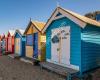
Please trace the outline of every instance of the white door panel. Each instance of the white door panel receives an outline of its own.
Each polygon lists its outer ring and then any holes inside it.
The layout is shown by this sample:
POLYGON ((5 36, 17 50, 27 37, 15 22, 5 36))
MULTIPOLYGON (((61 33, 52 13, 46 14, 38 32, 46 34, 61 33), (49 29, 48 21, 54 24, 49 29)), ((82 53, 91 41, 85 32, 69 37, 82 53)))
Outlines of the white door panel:
POLYGON ((59 52, 57 52, 57 48, 58 44, 53 45, 52 43, 52 60, 56 62, 59 62, 59 52))
POLYGON ((65 27, 61 28, 62 33, 61 31, 61 63, 64 64, 68 64, 66 65, 70 64, 70 27, 65 27))
POLYGON ((57 43, 52 43, 52 40, 51 43, 51 51, 52 57, 52 61, 59 62, 57 63, 62 64, 69 65, 70 63, 70 27, 59 27, 61 28, 57 28, 52 30, 52 34, 51 39, 56 35, 58 36, 59 40, 59 42, 57 43))
MULTIPOLYGON (((57 62, 59 62, 59 50, 58 52, 59 47, 59 43, 53 43, 51 40, 51 51, 52 61, 57 62)), ((56 35, 57 35, 57 34, 59 31, 58 27, 57 29, 52 30, 52 34, 51 39, 56 35)))

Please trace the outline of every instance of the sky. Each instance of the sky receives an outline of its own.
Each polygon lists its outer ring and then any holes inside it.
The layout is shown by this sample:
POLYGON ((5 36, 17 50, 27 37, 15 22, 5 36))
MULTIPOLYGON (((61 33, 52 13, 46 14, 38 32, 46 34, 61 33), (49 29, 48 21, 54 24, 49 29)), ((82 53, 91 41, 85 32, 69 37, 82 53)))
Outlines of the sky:
POLYGON ((60 6, 66 9, 73 11, 82 15, 86 14, 86 13, 95 11, 100 10, 100 0, 0 0, 0 34, 7 33, 8 30, 11 29, 26 29, 27 26, 30 20, 30 18, 35 21, 39 21, 46 22, 51 15, 53 11, 54 11, 57 6, 57 3, 59 3, 59 7, 60 6))

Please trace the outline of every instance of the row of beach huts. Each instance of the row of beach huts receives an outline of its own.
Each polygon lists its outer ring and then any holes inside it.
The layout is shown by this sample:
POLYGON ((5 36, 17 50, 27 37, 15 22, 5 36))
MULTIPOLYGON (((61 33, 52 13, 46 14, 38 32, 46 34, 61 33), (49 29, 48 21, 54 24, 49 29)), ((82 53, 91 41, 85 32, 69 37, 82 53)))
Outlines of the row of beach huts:
POLYGON ((37 63, 38 62, 43 67, 45 67, 58 73, 66 73, 67 76, 68 74, 68 80, 71 80, 72 75, 75 74, 76 74, 81 77, 86 73, 88 73, 100 67, 100 22, 96 21, 86 17, 73 12, 62 8, 58 6, 47 21, 46 23, 42 22, 34 21, 30 20, 26 29, 24 30, 19 29, 15 30, 9 30, 6 35, 5 33, 4 35, 0 36, 0 55, 7 54, 13 55, 14 57, 18 56, 21 58, 26 59, 33 60, 33 63, 37 63))

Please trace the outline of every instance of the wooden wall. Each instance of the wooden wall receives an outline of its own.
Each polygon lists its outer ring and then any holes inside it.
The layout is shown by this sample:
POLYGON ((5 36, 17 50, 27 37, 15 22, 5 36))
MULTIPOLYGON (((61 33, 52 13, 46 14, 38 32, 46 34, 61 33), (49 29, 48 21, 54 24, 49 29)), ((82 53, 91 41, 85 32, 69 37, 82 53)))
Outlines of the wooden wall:
POLYGON ((31 58, 33 58, 33 46, 26 46, 26 57, 31 58))
MULTIPOLYGON (((43 38, 40 37, 43 37, 40 31, 35 27, 33 26, 35 25, 31 24, 29 29, 28 30, 26 34, 26 36, 30 34, 33 34, 38 32, 38 58, 41 62, 42 61, 45 59, 45 45, 43 48, 42 44, 43 45, 44 42, 45 44, 45 40, 43 43, 43 38), (41 43, 41 41, 42 41, 42 42, 41 43)), ((34 45, 28 46, 30 45, 26 45, 26 57, 33 58, 34 53, 33 46, 34 45)), ((45 35, 44 34, 44 36, 45 36, 45 35)), ((26 40, 27 42, 27 39, 26 40)))
POLYGON ((20 38, 15 38, 15 52, 16 54, 20 54, 20 48, 21 50, 20 43, 21 45, 20 41, 20 38))

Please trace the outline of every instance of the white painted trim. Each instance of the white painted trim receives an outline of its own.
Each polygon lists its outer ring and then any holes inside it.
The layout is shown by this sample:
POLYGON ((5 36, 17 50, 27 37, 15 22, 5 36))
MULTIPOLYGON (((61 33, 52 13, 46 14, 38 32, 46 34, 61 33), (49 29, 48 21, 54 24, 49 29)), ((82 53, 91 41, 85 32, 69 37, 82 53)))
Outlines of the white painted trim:
POLYGON ((20 36, 22 40, 22 35, 18 32, 16 31, 14 35, 14 37, 15 39, 15 35, 18 33, 20 36))
POLYGON ((47 28, 51 23, 53 20, 59 19, 59 18, 62 18, 63 16, 65 16, 80 26, 81 28, 84 28, 86 26, 87 23, 84 22, 74 16, 72 16, 72 15, 66 12, 64 10, 61 9, 57 9, 51 18, 50 18, 50 20, 47 22, 46 26, 44 28, 42 31, 43 34, 47 28), (61 14, 63 14, 60 16, 59 17, 56 17, 57 14, 58 14, 59 11, 61 14), (64 15, 62 16, 62 15, 64 15))
POLYGON ((48 22, 42 31, 43 34, 47 28, 51 23, 55 17, 58 13, 58 8, 53 15, 48 22))
POLYGON ((79 66, 74 65, 70 64, 71 65, 66 65, 55 62, 50 59, 46 59, 46 61, 52 63, 62 66, 70 68, 77 70, 79 70, 79 66))
POLYGON ((59 9, 59 12, 74 22, 79 25, 83 28, 86 26, 86 23, 82 21, 68 13, 61 9, 59 9))
POLYGON ((65 17, 64 15, 61 15, 56 17, 52 20, 55 20, 65 17))
POLYGON ((23 59, 25 58, 20 58, 20 60, 26 63, 34 64, 33 63, 33 62, 29 60, 23 59))

